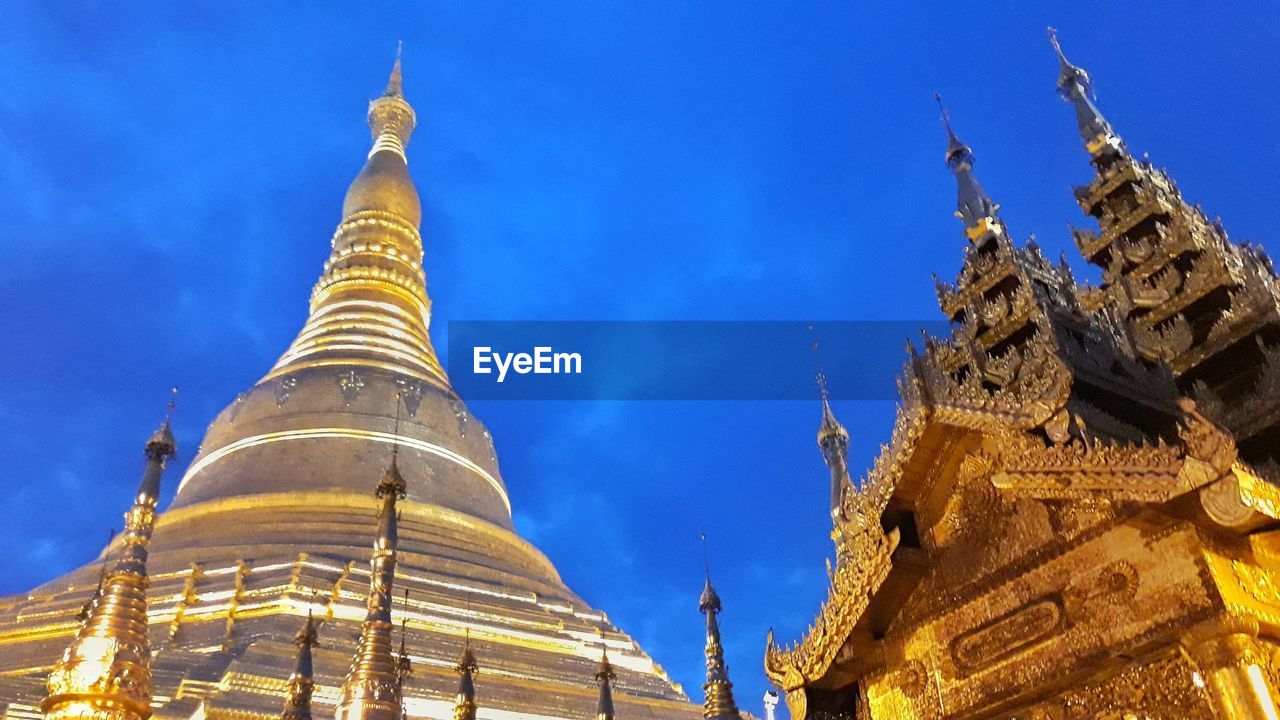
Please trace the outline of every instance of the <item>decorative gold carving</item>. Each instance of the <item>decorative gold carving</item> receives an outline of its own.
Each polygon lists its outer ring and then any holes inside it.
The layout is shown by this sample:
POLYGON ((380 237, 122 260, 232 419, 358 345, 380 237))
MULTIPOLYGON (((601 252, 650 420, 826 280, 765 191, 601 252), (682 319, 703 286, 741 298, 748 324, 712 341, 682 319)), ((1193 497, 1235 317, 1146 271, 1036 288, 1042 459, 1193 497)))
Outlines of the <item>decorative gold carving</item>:
POLYGON ((1133 565, 1123 560, 1108 565, 1099 571, 1072 579, 1063 590, 1063 604, 1068 618, 1073 622, 1087 622, 1100 615, 1108 606, 1126 602, 1132 599, 1136 593, 1139 583, 1139 575, 1133 565))
POLYGON ((994 620, 985 625, 958 636, 951 646, 951 655, 958 667, 967 672, 978 670, 996 661, 1019 653, 1043 641, 1060 630, 1064 618, 1059 598, 1044 598, 994 620))

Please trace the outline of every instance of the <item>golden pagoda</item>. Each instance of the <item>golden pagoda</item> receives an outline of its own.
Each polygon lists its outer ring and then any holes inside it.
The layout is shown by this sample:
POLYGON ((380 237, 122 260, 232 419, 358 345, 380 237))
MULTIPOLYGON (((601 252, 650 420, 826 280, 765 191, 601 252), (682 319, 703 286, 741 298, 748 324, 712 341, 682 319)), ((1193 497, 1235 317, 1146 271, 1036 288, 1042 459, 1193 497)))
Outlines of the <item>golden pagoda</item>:
POLYGON ((167 511, 135 505, 128 531, 103 550, 103 558, 119 558, 81 623, 78 613, 95 594, 100 568, 96 561, 23 594, 0 599, 0 708, 6 718, 214 719, 293 718, 452 718, 455 712, 455 660, 464 657, 464 688, 471 688, 471 648, 486 660, 479 715, 514 720, 591 718, 598 698, 593 676, 602 639, 625 689, 614 698, 624 719, 694 719, 698 709, 635 642, 565 586, 547 558, 516 533, 491 437, 452 389, 428 338, 431 307, 424 281, 420 199, 408 170, 406 150, 417 119, 402 91, 399 59, 385 92, 368 106, 373 147, 345 197, 330 256, 311 295, 310 314, 300 334, 261 381, 239 396, 212 422, 167 511), (94 679, 110 658, 130 665, 123 684, 94 679), (134 527, 146 516, 155 518, 144 577, 136 561, 150 528, 134 527), (396 589, 411 592, 404 604, 390 602, 392 579, 396 589), (392 656, 393 626, 400 625, 404 646, 392 656), (309 616, 308 631, 293 645, 298 626, 309 616), (314 627, 322 622, 325 642, 315 646, 314 627))
POLYGON ((858 485, 847 479, 842 432, 825 402, 820 442, 838 492, 832 523, 837 556, 826 601, 803 638, 784 647, 768 642, 764 666, 771 681, 785 692, 792 720, 997 718, 1014 720, 1280 718, 1280 467, 1280 283, 1261 249, 1231 243, 1221 225, 1184 201, 1167 174, 1131 154, 1096 106, 1088 74, 1068 61, 1053 39, 1060 60, 1059 91, 1072 105, 1096 175, 1075 197, 1101 229, 1074 231, 1077 246, 1102 272, 1101 287, 1079 286, 1065 263, 1049 263, 1033 242, 1016 243, 974 173, 974 154, 947 126, 946 160, 958 185, 957 212, 969 241, 956 283, 938 283, 939 303, 952 324, 950 339, 927 338, 921 351, 910 348, 892 438, 858 485))

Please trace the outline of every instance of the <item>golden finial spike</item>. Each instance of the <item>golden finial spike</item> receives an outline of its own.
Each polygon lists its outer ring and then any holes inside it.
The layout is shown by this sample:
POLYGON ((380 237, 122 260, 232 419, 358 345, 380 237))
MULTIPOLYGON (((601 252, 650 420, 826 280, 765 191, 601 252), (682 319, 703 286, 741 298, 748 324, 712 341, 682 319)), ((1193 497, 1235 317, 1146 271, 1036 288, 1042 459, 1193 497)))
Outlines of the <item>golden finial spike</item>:
POLYGON ((709 555, 707 545, 707 536, 705 532, 701 532, 700 537, 702 546, 704 563, 704 576, 708 583, 710 582, 709 575, 709 555))
POLYGON ((396 58, 390 75, 388 84, 384 92, 384 96, 392 97, 403 98, 402 83, 402 56, 403 42, 398 40, 396 58))
POLYGON ((1047 26, 1047 33, 1052 46, 1062 62, 1067 63, 1067 61, 1060 45, 1056 29, 1052 26, 1047 26))
POLYGON ((949 110, 943 102, 939 92, 934 92, 934 98, 939 107, 941 117, 947 132, 949 144, 948 155, 955 148, 965 148, 964 144, 959 139, 954 132, 949 115, 949 110))
POLYGON ((113 568, 103 579, 100 597, 89 608, 85 621, 46 681, 48 693, 41 705, 46 720, 65 720, 88 718, 96 720, 147 720, 151 714, 151 654, 148 640, 147 589, 147 549, 154 527, 160 478, 166 462, 173 454, 175 448, 166 422, 148 441, 146 446, 147 466, 132 506, 126 515, 121 552, 113 568))

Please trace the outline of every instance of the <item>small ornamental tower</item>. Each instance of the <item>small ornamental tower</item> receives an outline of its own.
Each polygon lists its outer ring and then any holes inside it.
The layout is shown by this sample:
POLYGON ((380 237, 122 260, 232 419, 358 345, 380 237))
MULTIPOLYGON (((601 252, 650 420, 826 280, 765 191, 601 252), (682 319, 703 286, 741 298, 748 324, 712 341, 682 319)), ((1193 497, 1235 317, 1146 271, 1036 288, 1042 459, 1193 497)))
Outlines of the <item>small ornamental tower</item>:
MULTIPOLYGON (((722 604, 710 580, 708 567, 704 589, 700 597, 699 610, 706 616, 706 640, 705 649, 707 673, 707 680, 703 686, 704 694, 703 716, 707 720, 741 720, 740 714, 733 697, 732 688, 724 658, 717 616, 722 609, 722 604)), ((703 539, 705 552, 705 533, 703 539)))
POLYGON ((152 681, 150 668, 151 656, 147 632, 147 548, 154 528, 161 476, 168 460, 174 457, 177 448, 167 418, 147 442, 144 450, 147 464, 131 509, 125 516, 125 526, 120 554, 113 568, 104 576, 100 591, 88 611, 82 627, 48 677, 47 684, 48 695, 41 704, 46 720, 82 719, 87 720, 146 720, 151 714, 152 681))
POLYGON ((402 720, 401 684, 404 667, 393 651, 392 635, 394 628, 391 615, 392 593, 397 557, 397 501, 405 496, 406 484, 397 466, 398 430, 391 461, 377 488, 376 495, 381 501, 377 534, 373 548, 370 585, 366 615, 350 669, 342 686, 335 716, 336 720, 402 720))
POLYGON ((463 651, 456 669, 459 675, 459 682, 453 710, 453 720, 475 720, 477 708, 475 696, 474 676, 478 671, 478 665, 470 647, 468 630, 463 651))
POLYGON ((614 720, 615 714, 612 692, 612 682, 616 679, 616 675, 607 655, 607 649, 602 649, 601 661, 595 676, 599 689, 599 693, 596 720, 614 720))
POLYGON ((295 638, 294 642, 298 647, 294 670, 288 679, 288 695, 281 716, 282 720, 311 720, 311 701, 314 685, 312 663, 312 650, 318 643, 317 624, 313 615, 309 610, 307 619, 295 638))

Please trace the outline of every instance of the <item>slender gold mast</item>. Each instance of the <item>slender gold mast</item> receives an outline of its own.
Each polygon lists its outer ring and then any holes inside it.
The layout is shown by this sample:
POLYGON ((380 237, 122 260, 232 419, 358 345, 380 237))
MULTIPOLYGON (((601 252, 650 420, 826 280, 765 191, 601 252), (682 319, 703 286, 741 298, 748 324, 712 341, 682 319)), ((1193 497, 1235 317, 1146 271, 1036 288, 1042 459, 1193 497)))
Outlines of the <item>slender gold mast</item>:
POLYGON ((120 555, 112 570, 104 577, 100 593, 89 609, 84 624, 47 679, 48 695, 40 706, 47 720, 77 718, 97 720, 146 720, 151 714, 151 680, 146 591, 148 582, 146 566, 148 546, 154 526, 161 476, 167 461, 175 455, 176 446, 167 417, 163 424, 148 440, 145 447, 147 462, 133 505, 126 515, 120 555))
POLYGON ((288 681, 288 696, 281 716, 282 720, 311 720, 311 700, 314 687, 312 657, 312 648, 318 644, 317 626, 313 615, 309 610, 307 619, 294 641, 298 648, 294 670, 288 681))
MULTIPOLYGON (((707 563, 706 581, 700 600, 699 609, 706 617, 706 644, 705 649, 707 673, 707 682, 703 685, 704 695, 703 717, 707 720, 741 720, 732 692, 732 687, 723 655, 723 650, 717 616, 723 606, 709 578, 709 563, 707 563)), ((704 553, 706 537, 703 533, 704 553)))
MULTIPOLYGON (((366 615, 355 655, 343 685, 335 715, 336 720, 400 720, 402 715, 401 666, 392 649, 392 633, 394 629, 391 613, 392 593, 396 564, 396 549, 398 540, 396 502, 405 496, 406 484, 397 466, 398 442, 393 447, 391 462, 375 493, 382 501, 377 534, 374 544, 371 565, 371 576, 366 615)), ((397 439, 399 422, 399 396, 397 396, 397 439)))
POLYGON ((478 665, 470 647, 469 628, 464 643, 463 652, 456 669, 459 674, 459 683, 453 711, 453 720, 475 720, 477 708, 475 696, 474 675, 478 670, 478 665))

